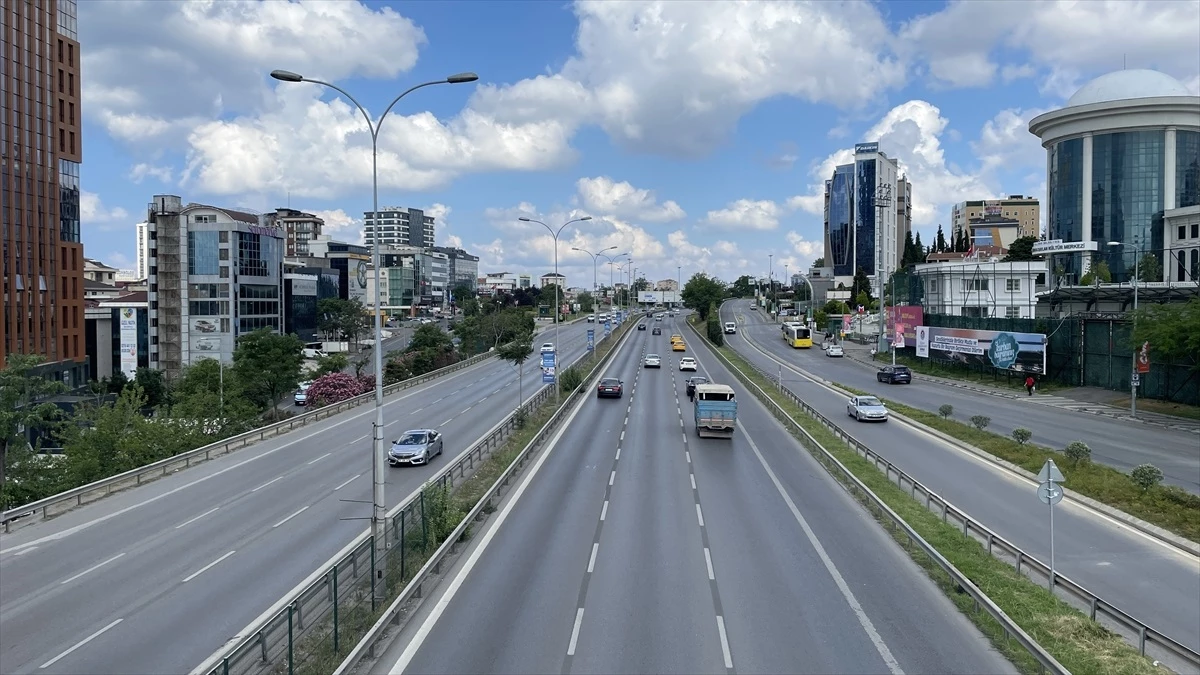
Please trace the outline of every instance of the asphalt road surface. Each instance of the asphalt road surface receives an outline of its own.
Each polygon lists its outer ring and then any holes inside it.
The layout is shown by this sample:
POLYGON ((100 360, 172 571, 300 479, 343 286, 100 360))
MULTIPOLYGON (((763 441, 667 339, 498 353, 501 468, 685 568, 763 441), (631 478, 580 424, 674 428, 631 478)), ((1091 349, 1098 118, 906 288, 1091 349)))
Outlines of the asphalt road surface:
MULTIPOLYGON (((371 427, 374 407, 366 405, 55 518, 0 537, 0 673, 141 674, 186 673, 368 527, 371 493, 371 427)), ((386 493, 389 506, 400 502, 515 408, 516 367, 494 360, 392 395, 385 401, 386 442, 413 427, 437 427, 446 435, 445 452, 428 466, 388 469, 386 493)), ((562 327, 560 350, 565 364, 585 351, 585 325, 562 327)), ((527 399, 540 387, 540 362, 533 358, 525 364, 524 385, 527 399)))
POLYGON ((588 398, 549 452, 541 456, 488 529, 450 575, 374 667, 377 673, 750 673, 1013 673, 1013 669, 928 579, 758 403, 704 350, 691 352, 715 381, 730 383, 740 395, 739 428, 732 440, 697 438, 667 330, 661 337, 636 332, 608 372, 625 380, 626 394, 622 400, 588 398), (641 355, 649 350, 665 357, 662 370, 641 369, 641 355))
MULTIPOLYGON (((1200 560, 1065 499, 1055 510, 1055 569, 1109 602, 1193 649, 1200 649, 1200 560)), ((1036 486, 949 444, 894 420, 884 423, 858 423, 846 415, 846 398, 786 370, 784 384, 808 403, 872 449, 1005 538, 1043 561, 1049 561, 1050 538, 1047 508, 1036 497, 1036 486)), ((847 382, 860 366, 825 356, 820 349, 796 350, 784 343, 779 326, 768 323, 755 310, 730 309, 728 303, 722 311, 722 321, 738 320, 739 333, 725 336, 728 344, 746 358, 769 372, 777 372, 777 365, 745 341, 749 335, 757 346, 779 359, 832 380, 849 384, 917 406, 919 400, 944 401, 952 394, 956 409, 990 405, 992 417, 1045 414, 1044 408, 919 381, 912 385, 883 385, 870 380, 847 382), (829 361, 840 363, 820 370, 811 366, 829 361)), ((1110 420, 1058 411, 1059 425, 1070 427, 1110 424, 1110 420)), ((1054 422, 1030 419, 1024 423, 1031 428, 1054 427, 1054 422)), ((1139 425, 1124 430, 1127 436, 1147 429, 1139 425)), ((1069 488, 1070 469, 1063 467, 1069 488)))

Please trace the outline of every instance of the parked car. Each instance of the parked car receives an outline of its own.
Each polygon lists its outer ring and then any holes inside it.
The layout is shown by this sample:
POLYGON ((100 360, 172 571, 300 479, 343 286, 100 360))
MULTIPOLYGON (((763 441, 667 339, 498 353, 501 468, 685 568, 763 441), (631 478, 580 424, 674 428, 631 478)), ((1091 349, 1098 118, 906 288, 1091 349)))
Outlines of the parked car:
POLYGON ((844 357, 844 351, 841 345, 832 344, 828 346, 825 351, 828 357, 844 357))
POLYGON ((298 391, 294 394, 294 403, 298 406, 305 406, 307 402, 307 392, 312 383, 309 381, 300 383, 298 391))
POLYGON ((885 366, 879 369, 877 373, 877 381, 890 384, 911 384, 912 377, 910 369, 906 366, 898 366, 885 366))
POLYGON ((623 396, 623 382, 617 378, 605 377, 599 383, 597 391, 597 398, 611 397, 620 398, 623 396))
POLYGON ((679 371, 688 371, 697 372, 697 363, 694 357, 682 357, 679 362, 679 371))
POLYGON ((661 357, 656 354, 648 354, 644 360, 644 368, 661 368, 661 357))
POLYGON ((404 432, 399 439, 394 441, 388 455, 388 461, 391 466, 398 466, 402 464, 417 465, 428 464, 431 458, 441 454, 444 448, 442 434, 434 429, 415 429, 404 432))
POLYGON ((554 343, 550 342, 546 342, 541 345, 540 352, 543 353, 551 353, 555 352, 555 347, 554 343))
POLYGON ((881 400, 873 396, 856 396, 849 399, 847 410, 848 415, 855 418, 858 421, 881 421, 886 422, 888 418, 888 411, 881 400))

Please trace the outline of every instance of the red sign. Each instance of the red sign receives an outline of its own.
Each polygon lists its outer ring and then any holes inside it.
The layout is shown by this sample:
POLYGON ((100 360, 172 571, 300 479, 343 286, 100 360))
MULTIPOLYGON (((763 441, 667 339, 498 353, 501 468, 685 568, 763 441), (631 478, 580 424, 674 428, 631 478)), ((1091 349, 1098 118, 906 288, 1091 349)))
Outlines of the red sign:
POLYGON ((886 328, 889 333, 895 333, 895 327, 898 323, 903 326, 906 339, 915 340, 915 326, 924 325, 923 307, 911 305, 888 307, 886 311, 886 328))
POLYGON ((1141 373, 1150 373, 1149 342, 1144 342, 1136 357, 1136 372, 1141 373))

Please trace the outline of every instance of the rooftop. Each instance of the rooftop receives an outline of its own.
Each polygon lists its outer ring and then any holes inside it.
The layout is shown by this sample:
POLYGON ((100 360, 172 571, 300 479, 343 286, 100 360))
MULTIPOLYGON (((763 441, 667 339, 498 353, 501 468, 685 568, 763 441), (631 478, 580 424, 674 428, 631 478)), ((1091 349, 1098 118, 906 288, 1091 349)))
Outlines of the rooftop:
POLYGON ((1084 85, 1068 100, 1066 107, 1070 107, 1132 99, 1145 98, 1190 96, 1191 94, 1184 85, 1171 76, 1152 70, 1121 70, 1103 75, 1084 85))

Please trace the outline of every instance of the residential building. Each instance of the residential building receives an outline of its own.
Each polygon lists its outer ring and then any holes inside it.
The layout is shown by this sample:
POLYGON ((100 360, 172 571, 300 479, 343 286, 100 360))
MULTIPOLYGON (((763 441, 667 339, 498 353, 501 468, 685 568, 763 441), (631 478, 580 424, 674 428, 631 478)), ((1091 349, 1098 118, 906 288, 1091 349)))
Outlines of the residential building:
POLYGON ((924 311, 928 314, 941 314, 959 316, 1013 318, 1034 318, 1038 301, 1037 294, 1046 289, 1048 264, 1044 261, 1000 262, 998 257, 969 258, 953 261, 918 264, 914 270, 924 287, 924 311))
POLYGON ((540 276, 540 288, 552 284, 557 284, 560 288, 564 289, 568 286, 565 275, 557 273, 548 273, 540 276))
POLYGON ((365 305, 371 304, 371 300, 368 296, 367 287, 371 258, 370 249, 364 246, 334 240, 328 235, 320 235, 308 241, 308 256, 293 258, 298 262, 314 267, 326 267, 338 270, 339 276, 339 297, 346 300, 357 299, 365 305))
POLYGON ((366 246, 371 247, 377 241, 383 245, 428 248, 435 247, 435 218, 426 215, 422 209, 395 207, 384 207, 377 214, 369 211, 364 212, 364 239, 366 246))
POLYGON ((135 225, 135 235, 136 239, 135 243, 136 249, 135 271, 134 275, 138 280, 148 278, 148 254, 149 248, 148 223, 142 222, 135 225))
POLYGON ((1066 277, 1079 281, 1095 258, 1106 260, 1114 282, 1125 282, 1134 275, 1136 250, 1151 253, 1160 259, 1165 277, 1170 266, 1164 261, 1167 236, 1164 226, 1165 212, 1200 204, 1200 96, 1191 95, 1185 85, 1165 74, 1150 70, 1124 70, 1103 75, 1080 88, 1061 109, 1041 114, 1029 122, 1029 131, 1040 139, 1047 152, 1047 239, 1079 244, 1073 251, 1050 254, 1053 267, 1062 269, 1066 277), (1107 242, 1119 242, 1124 246, 1108 246, 1107 242))
POLYGON ((519 274, 518 277, 518 287, 524 289, 530 289, 532 286, 532 276, 529 274, 519 274))
POLYGON ((1164 280, 1170 283, 1200 284, 1200 204, 1166 211, 1164 215, 1166 239, 1166 252, 1164 270, 1164 280))
POLYGON ((512 293, 519 287, 519 280, 518 275, 507 272, 500 272, 488 274, 483 277, 478 278, 477 285, 477 291, 479 294, 494 295, 499 292, 512 293))
POLYGON ((115 285, 92 280, 85 277, 84 282, 85 308, 85 321, 86 319, 86 308, 102 300, 106 300, 115 298, 123 294, 123 291, 115 285))
POLYGON ((264 327, 280 332, 284 327, 283 284, 283 258, 284 234, 281 228, 269 226, 266 217, 244 211, 201 204, 184 205, 178 196, 157 194, 148 209, 150 247, 149 268, 150 367, 163 370, 170 379, 178 376, 183 368, 207 357, 231 363, 237 337, 264 327))
POLYGON ((666 279, 656 281, 655 290, 664 291, 675 291, 679 290, 679 285, 677 280, 673 279, 666 279))
POLYGON ((86 309, 86 338, 90 379, 97 380, 111 378, 115 373, 122 372, 130 380, 135 376, 137 368, 149 368, 149 315, 147 293, 143 290, 97 301, 90 301, 86 309))
POLYGON ((871 280, 886 278, 897 268, 903 252, 904 234, 911 225, 911 184, 899 171, 898 161, 879 151, 878 143, 860 143, 855 146, 855 163, 836 167, 833 176, 825 183, 825 260, 839 283, 849 284, 860 267, 871 280))
POLYGON ((2 324, 0 334, 0 369, 5 365, 9 353, 41 354, 48 362, 40 371, 76 388, 87 383, 84 302, 84 257, 80 234, 80 167, 82 157, 80 44, 77 35, 77 3, 73 0, 4 0, 0 46, 4 64, 0 74, 0 206, 0 279, 3 287, 2 324))
POLYGON ((1011 195, 1006 198, 996 199, 964 201, 952 206, 952 212, 950 234, 952 240, 957 239, 960 233, 969 228, 973 219, 1002 218, 1017 222, 1016 238, 1029 236, 1040 237, 1041 204, 1037 198, 1020 195, 1011 195))
POLYGON ((83 275, 84 279, 109 285, 115 284, 118 269, 107 265, 99 261, 85 257, 84 260, 84 270, 83 275))
POLYGON ((990 215, 985 217, 970 219, 967 232, 972 247, 996 247, 1007 250, 1016 239, 1022 236, 1021 224, 1017 219, 1003 216, 990 215))
POLYGON ((279 228, 285 233, 285 257, 301 257, 309 255, 309 242, 321 236, 324 224, 324 220, 315 215, 288 208, 278 208, 275 212, 266 214, 268 224, 279 228))

